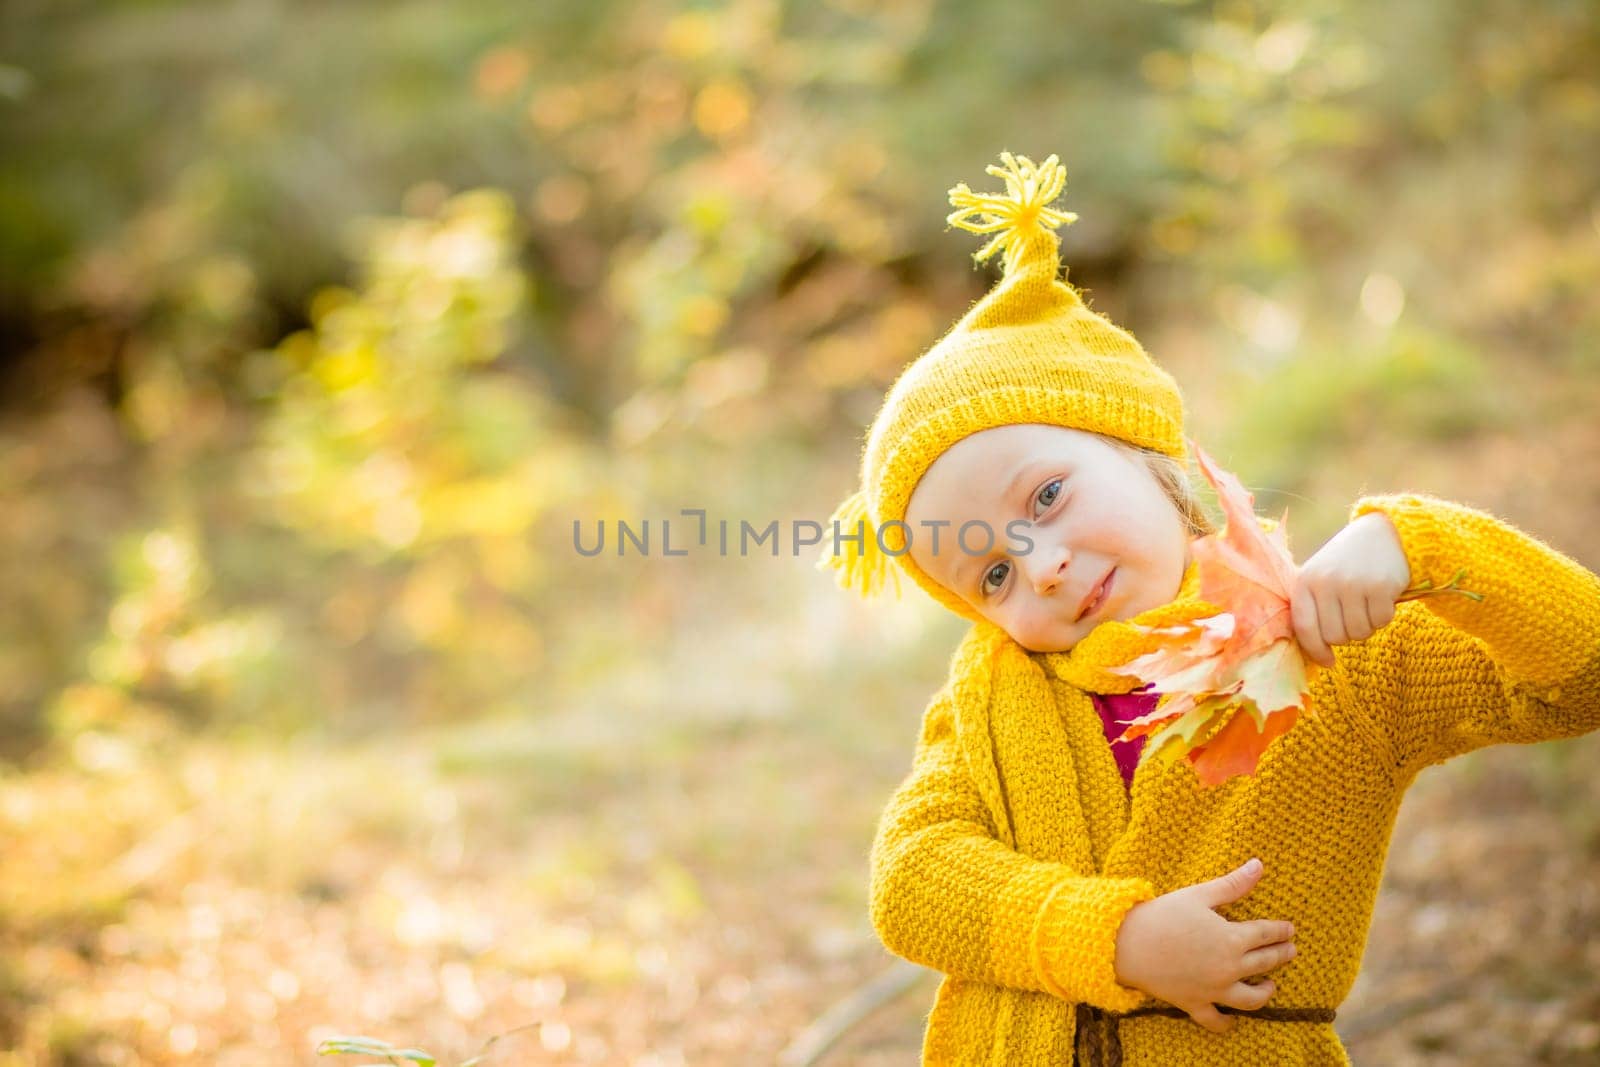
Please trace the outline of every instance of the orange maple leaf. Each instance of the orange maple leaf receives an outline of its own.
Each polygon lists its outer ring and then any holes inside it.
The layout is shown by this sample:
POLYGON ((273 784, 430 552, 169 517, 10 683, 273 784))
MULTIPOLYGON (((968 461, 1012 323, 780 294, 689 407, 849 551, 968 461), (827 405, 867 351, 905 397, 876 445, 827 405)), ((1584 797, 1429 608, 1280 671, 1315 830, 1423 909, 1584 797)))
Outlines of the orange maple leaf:
POLYGON ((1120 740, 1148 737, 1142 759, 1187 757, 1203 785, 1214 786, 1236 775, 1252 773, 1269 744, 1289 730, 1307 705, 1309 664, 1294 638, 1289 600, 1299 571, 1287 547, 1286 516, 1265 530, 1253 511, 1253 499, 1234 475, 1218 467, 1204 451, 1190 441, 1204 476, 1216 490, 1226 518, 1225 531, 1196 540, 1192 546, 1200 581, 1200 599, 1224 610, 1219 614, 1174 626, 1137 628, 1149 637, 1152 650, 1111 671, 1146 682, 1165 696, 1154 712, 1128 724, 1120 740))

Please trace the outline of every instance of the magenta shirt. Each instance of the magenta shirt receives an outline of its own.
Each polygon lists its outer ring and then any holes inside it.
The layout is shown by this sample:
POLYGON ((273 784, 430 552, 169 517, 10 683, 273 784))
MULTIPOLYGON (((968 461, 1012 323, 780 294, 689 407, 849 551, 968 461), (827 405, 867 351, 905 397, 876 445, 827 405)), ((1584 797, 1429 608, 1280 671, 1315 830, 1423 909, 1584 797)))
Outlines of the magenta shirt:
POLYGON ((1161 694, 1152 691, 1123 694, 1089 694, 1100 715, 1107 739, 1126 787, 1130 787, 1140 754, 1147 738, 1140 737, 1128 742, 1116 742, 1128 723, 1154 711, 1161 694))

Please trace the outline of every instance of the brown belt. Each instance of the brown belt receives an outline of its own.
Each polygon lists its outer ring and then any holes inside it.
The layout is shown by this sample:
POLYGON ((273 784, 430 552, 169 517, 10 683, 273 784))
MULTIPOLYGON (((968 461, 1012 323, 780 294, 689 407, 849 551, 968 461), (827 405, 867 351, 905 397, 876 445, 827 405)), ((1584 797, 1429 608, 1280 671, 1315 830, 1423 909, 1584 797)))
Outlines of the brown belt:
MULTIPOLYGON (((1149 1016, 1188 1018, 1188 1013, 1174 1006, 1144 1007, 1125 1013, 1109 1012, 1086 1003, 1077 1003, 1076 1008, 1075 1058, 1078 1067, 1122 1067, 1122 1050, 1118 1025, 1121 1019, 1149 1016)), ((1335 1010, 1323 1008, 1282 1008, 1264 1007, 1253 1011, 1218 1005, 1218 1012, 1272 1021, 1293 1022, 1332 1023, 1335 1018, 1335 1010)))

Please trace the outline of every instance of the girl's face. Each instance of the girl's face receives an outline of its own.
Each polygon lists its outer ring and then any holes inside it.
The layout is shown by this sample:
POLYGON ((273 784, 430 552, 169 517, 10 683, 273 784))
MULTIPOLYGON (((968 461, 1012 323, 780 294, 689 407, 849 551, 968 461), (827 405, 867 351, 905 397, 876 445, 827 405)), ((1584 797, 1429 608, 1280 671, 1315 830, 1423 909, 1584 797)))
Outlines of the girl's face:
POLYGON ((1096 434, 1048 425, 1022 424, 994 428, 971 435, 945 451, 927 470, 908 501, 906 520, 910 528, 910 556, 919 567, 1032 652, 1066 651, 1106 619, 1127 619, 1175 598, 1189 561, 1189 534, 1179 511, 1143 462, 1096 434))

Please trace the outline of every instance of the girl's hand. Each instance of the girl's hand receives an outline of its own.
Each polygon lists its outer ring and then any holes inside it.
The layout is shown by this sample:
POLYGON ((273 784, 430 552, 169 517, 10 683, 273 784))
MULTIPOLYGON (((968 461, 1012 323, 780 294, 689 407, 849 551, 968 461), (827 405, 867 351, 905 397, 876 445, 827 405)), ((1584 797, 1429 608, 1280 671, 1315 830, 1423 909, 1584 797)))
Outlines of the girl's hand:
POLYGON ((1344 527, 1299 568, 1296 584, 1291 596, 1291 613, 1295 637, 1308 658, 1329 669, 1336 663, 1330 646, 1364 640, 1394 618, 1396 602, 1409 586, 1410 568, 1392 521, 1383 512, 1368 512, 1344 527))
POLYGON ((1224 876, 1168 893, 1134 906, 1127 913, 1117 934, 1114 967, 1118 982, 1143 990, 1187 1012, 1198 1025, 1222 1034, 1237 1023, 1217 1010, 1218 1003, 1244 1010, 1260 1009, 1276 989, 1270 979, 1254 985, 1241 979, 1265 973, 1295 957, 1294 928, 1290 922, 1267 920, 1231 922, 1211 909, 1240 899, 1253 889, 1263 872, 1260 860, 1252 860, 1224 876))

